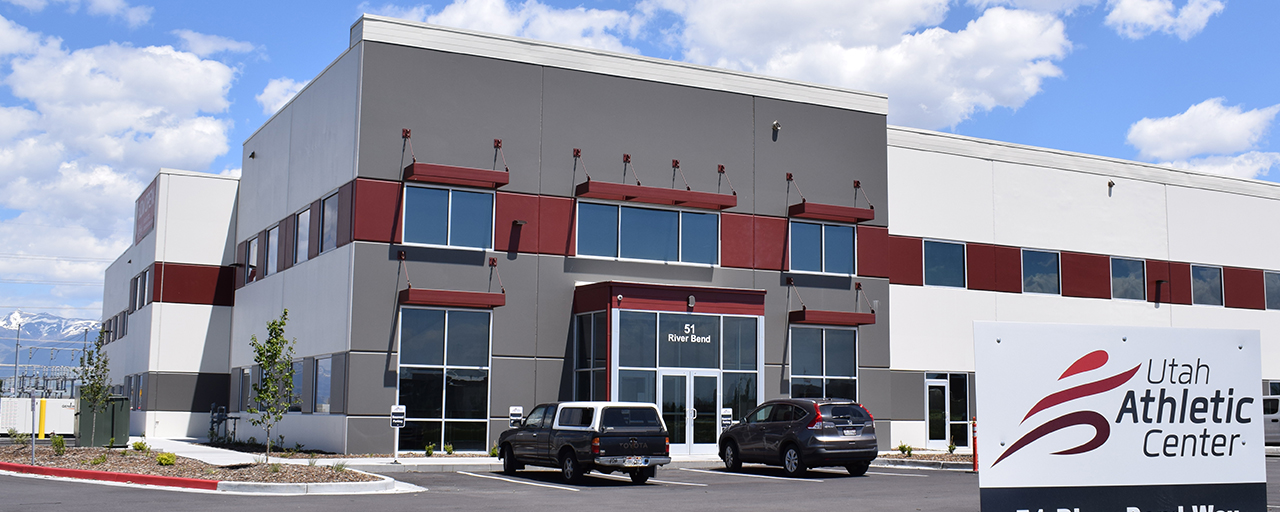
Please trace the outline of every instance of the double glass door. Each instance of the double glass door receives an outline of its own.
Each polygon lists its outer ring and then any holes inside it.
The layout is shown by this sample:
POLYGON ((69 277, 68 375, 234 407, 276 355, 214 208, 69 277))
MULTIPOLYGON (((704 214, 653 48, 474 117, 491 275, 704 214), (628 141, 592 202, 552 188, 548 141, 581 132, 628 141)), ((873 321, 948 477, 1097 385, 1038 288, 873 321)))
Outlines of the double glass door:
POLYGON ((958 373, 947 374, 941 373, 927 373, 925 381, 926 389, 928 443, 926 448, 946 450, 952 442, 958 447, 969 447, 968 402, 968 380, 966 374, 958 373))
POLYGON ((717 441, 719 433, 719 372, 691 370, 661 370, 658 391, 663 418, 669 432, 672 454, 717 454, 717 441))

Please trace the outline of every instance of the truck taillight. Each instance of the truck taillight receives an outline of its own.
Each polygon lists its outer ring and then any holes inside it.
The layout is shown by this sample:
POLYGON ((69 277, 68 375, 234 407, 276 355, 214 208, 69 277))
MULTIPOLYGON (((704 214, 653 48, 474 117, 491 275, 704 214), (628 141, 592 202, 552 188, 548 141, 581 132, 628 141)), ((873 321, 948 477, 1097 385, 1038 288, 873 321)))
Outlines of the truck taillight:
POLYGON ((669 454, 669 446, 670 442, 669 441, 669 437, 664 437, 664 454, 669 454))
POLYGON ((600 454, 600 438, 593 438, 592 441, 591 452, 596 455, 600 454))
POLYGON ((824 427, 822 425, 823 419, 818 405, 815 401, 814 406, 814 410, 815 416, 813 420, 809 423, 808 428, 811 429, 821 429, 824 427))

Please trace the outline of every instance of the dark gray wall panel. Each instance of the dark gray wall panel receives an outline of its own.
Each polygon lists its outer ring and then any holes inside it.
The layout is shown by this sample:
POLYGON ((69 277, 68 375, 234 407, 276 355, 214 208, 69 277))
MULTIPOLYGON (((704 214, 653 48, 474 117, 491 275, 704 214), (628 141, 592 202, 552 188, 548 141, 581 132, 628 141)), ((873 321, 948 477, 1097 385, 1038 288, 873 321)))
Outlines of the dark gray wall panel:
POLYGON ((393 351, 397 324, 399 290, 404 287, 404 277, 389 245, 363 242, 354 242, 353 263, 351 321, 351 349, 363 351, 393 351))
MULTIPOLYGON (((503 152, 511 169, 510 182, 503 190, 538 193, 542 69, 538 66, 377 43, 365 42, 358 172, 364 178, 400 179, 404 167, 410 163, 409 151, 402 149, 401 128, 412 128, 413 148, 419 162, 491 169, 494 165, 493 139, 503 139, 503 152)), ((502 169, 500 157, 496 165, 502 169)))
POLYGON ((867 304, 871 304, 875 300, 879 300, 879 308, 875 311, 876 315, 875 324, 860 326, 858 340, 858 364, 862 367, 875 367, 886 368, 890 366, 890 318, 889 283, 887 279, 858 278, 857 281, 862 283, 866 301, 861 306, 863 312, 869 311, 867 304))
POLYGON ((886 418, 890 417, 892 409, 891 380, 891 372, 885 369, 859 368, 858 373, 858 401, 864 405, 874 416, 886 418))
POLYGON ((534 359, 518 359, 492 358, 491 362, 490 399, 490 417, 507 417, 510 406, 522 406, 525 411, 530 411, 536 403, 536 371, 537 365, 534 359))
POLYGON ((574 280, 563 275, 563 268, 569 258, 558 256, 538 256, 539 284, 537 306, 536 348, 538 357, 550 357, 570 360, 572 356, 572 312, 574 288, 574 280))
POLYGON ((392 448, 394 429, 390 428, 388 416, 375 418, 363 417, 347 417, 347 453, 389 453, 392 448))
POLYGON ((893 402, 890 416, 885 419, 902 420, 925 420, 925 395, 924 376, 923 372, 909 371, 891 371, 890 381, 893 402))
POLYGON ((348 373, 347 364, 348 357, 346 353, 333 354, 332 365, 331 386, 331 406, 330 410, 331 414, 341 414, 345 413, 347 390, 348 381, 346 377, 348 373))
POLYGON ((573 391, 571 378, 565 367, 566 360, 558 359, 538 359, 536 365, 536 375, 534 403, 571 400, 573 391))
POLYGON ((763 395, 766 400, 790 396, 790 384, 789 375, 782 366, 776 366, 770 365, 764 367, 763 386, 763 395))
POLYGON ((347 414, 358 415, 388 415, 390 407, 396 402, 398 371, 397 360, 393 354, 381 353, 361 353, 353 352, 348 354, 348 371, 346 404, 347 414))
MULTIPOLYGON (((506 305, 493 309, 492 322, 492 355, 497 356, 533 356, 537 354, 536 326, 537 321, 539 294, 538 271, 538 256, 526 254, 506 256, 498 256, 498 271, 506 288, 506 305)), ((489 290, 487 278, 457 285, 469 287, 459 289, 475 291, 489 290)), ((494 274, 492 291, 499 292, 498 273, 494 274)))
POLYGON ((212 373, 171 373, 151 372, 146 375, 147 394, 144 398, 148 411, 209 412, 211 404, 222 406, 228 406, 230 391, 230 374, 212 373))
MULTIPOLYGON (((730 193, 728 184, 719 185, 715 166, 722 164, 739 193, 737 211, 752 212, 749 184, 752 166, 752 115, 751 98, 747 96, 547 67, 544 73, 542 194, 572 195, 573 186, 586 180, 581 168, 575 175, 572 148, 580 148, 592 179, 609 182, 623 182, 623 153, 629 153, 643 183, 650 186, 670 187, 672 183, 671 159, 678 159, 690 187, 696 191, 730 193)), ((684 183, 677 174, 676 183, 683 189, 684 183)), ((634 183, 634 178, 629 169, 627 182, 634 183)))
MULTIPOLYGON (((876 220, 868 224, 886 226, 888 221, 887 184, 887 145, 886 120, 884 116, 756 97, 755 127, 756 170, 755 183, 756 213, 785 217, 787 205, 801 202, 793 187, 788 198, 786 172, 793 173, 806 197, 810 202, 852 206, 853 181, 858 180, 876 208, 876 220), (775 140, 771 125, 776 119, 782 126, 775 140)), ((864 199, 860 197, 858 206, 865 207, 864 199)))
POLYGON ((896 446, 892 437, 892 425, 891 421, 876 420, 875 424, 878 448, 881 451, 893 450, 896 446))

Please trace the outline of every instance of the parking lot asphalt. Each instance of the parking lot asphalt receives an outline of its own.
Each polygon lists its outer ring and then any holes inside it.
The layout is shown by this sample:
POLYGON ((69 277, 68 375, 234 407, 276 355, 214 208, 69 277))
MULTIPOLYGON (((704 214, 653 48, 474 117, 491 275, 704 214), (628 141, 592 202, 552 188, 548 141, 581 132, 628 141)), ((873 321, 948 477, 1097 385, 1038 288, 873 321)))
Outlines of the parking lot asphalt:
MULTIPOLYGON (((663 469, 645 485, 633 485, 626 476, 592 473, 578 484, 566 484, 554 470, 532 469, 510 476, 497 472, 397 473, 392 476, 427 489, 417 493, 340 496, 259 496, 171 491, 0 475, 0 511, 80 510, 133 512, 138 510, 275 511, 288 510, 366 512, 413 509, 450 510, 550 510, 554 512, 625 511, 808 509, 863 511, 978 511, 978 475, 961 471, 884 468, 873 468, 866 476, 854 477, 834 468, 811 471, 806 479, 786 478, 778 468, 748 465, 739 473, 697 468, 663 469)), ((1280 508, 1280 458, 1267 458, 1269 509, 1280 508)))

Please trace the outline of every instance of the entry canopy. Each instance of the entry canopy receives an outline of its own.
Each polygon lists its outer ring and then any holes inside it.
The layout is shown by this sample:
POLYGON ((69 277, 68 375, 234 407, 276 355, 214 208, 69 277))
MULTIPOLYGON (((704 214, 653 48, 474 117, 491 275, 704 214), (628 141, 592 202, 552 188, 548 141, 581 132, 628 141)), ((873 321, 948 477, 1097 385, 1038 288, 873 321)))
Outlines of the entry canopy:
POLYGON ((573 312, 578 313, 611 309, 628 309, 658 311, 759 316, 764 314, 765 290, 670 285, 613 281, 606 281, 578 286, 575 290, 573 312))

